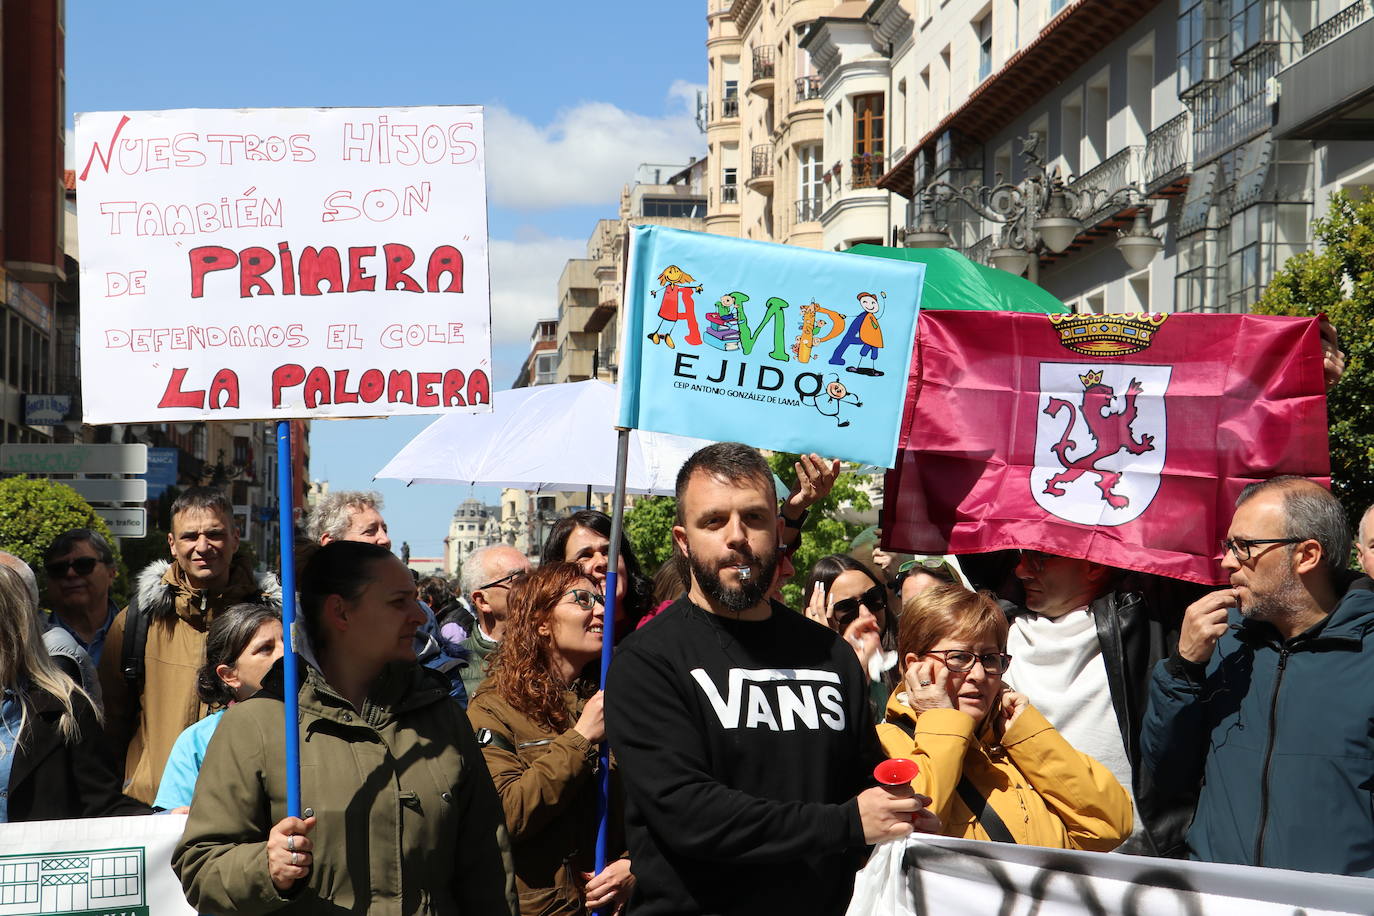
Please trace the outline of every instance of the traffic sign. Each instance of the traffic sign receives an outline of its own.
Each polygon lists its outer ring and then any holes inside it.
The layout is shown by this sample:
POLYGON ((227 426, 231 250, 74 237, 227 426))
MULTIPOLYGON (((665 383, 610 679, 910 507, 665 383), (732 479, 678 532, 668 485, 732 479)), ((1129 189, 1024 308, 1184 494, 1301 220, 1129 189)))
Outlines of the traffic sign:
POLYGON ((147 500, 147 481, 141 478, 91 479, 69 479, 57 481, 73 488, 90 503, 108 503, 131 502, 141 503, 147 500))
POLYGON ((142 508, 115 508, 95 507, 95 511, 105 522, 114 536, 124 538, 139 538, 146 535, 146 510, 142 508))
POLYGON ((147 471, 147 446, 142 444, 122 445, 58 445, 10 444, 0 445, 0 472, 44 475, 53 474, 141 474, 147 471))

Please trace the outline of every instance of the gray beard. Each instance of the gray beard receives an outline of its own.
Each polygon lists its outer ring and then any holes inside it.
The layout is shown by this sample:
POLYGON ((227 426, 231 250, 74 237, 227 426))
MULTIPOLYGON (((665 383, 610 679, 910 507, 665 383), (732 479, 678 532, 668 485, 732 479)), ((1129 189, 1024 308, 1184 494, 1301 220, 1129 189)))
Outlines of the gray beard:
POLYGON ((1288 566, 1283 579, 1271 593, 1263 595, 1256 595, 1250 604, 1241 606, 1239 610, 1243 618, 1273 623, 1290 617, 1301 603, 1303 592, 1302 583, 1288 566))
POLYGON ((758 575, 742 582, 738 588, 727 587, 719 578, 719 569, 710 569, 693 555, 688 558, 693 578, 707 596, 721 605, 730 612, 738 615, 760 603, 770 590, 777 566, 776 552, 770 552, 766 557, 752 557, 761 566, 758 575))

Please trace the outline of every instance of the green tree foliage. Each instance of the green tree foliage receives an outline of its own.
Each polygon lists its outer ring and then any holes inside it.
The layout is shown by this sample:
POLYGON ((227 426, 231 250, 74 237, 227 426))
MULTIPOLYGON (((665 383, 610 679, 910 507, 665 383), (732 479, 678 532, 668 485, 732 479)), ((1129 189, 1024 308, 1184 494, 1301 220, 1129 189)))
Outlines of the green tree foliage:
POLYGON ((1340 191, 1332 196, 1327 213, 1312 224, 1319 250, 1299 253, 1283 264, 1253 310, 1261 314, 1309 316, 1324 312, 1337 330, 1341 349, 1347 354, 1344 376, 1328 393, 1328 415, 1333 491, 1340 498, 1353 525, 1374 501, 1374 195, 1367 193, 1357 198, 1340 191))
POLYGON ((673 550, 672 529, 675 521, 676 501, 673 497, 663 497, 639 498, 633 507, 625 512, 624 529, 634 554, 646 575, 652 576, 659 566, 670 558, 673 550))
MULTIPOLYGON (((863 513, 873 506, 868 495, 859 485, 862 479, 852 472, 841 472, 829 496, 812 505, 809 517, 802 531, 800 545, 792 558, 796 573, 792 581, 783 586, 784 601, 791 607, 800 611, 803 586, 813 565, 821 557, 837 553, 849 553, 851 540, 866 526, 841 520, 836 514, 841 505, 863 513)), ((797 483, 795 464, 800 456, 780 452, 771 454, 768 460, 774 472, 790 491, 797 483)))
POLYGON ((46 585, 42 563, 44 551, 57 536, 73 528, 93 528, 109 541, 115 553, 117 576, 111 591, 116 601, 121 601, 127 591, 127 573, 119 551, 118 541, 111 535, 105 523, 88 503, 72 488, 58 481, 12 477, 0 481, 0 548, 21 558, 32 567, 38 575, 41 587, 46 585))
MULTIPOLYGON (((863 529, 864 525, 842 521, 835 515, 841 504, 861 512, 870 510, 871 502, 866 492, 859 488, 860 477, 851 473, 841 473, 830 495, 811 507, 810 515, 802 533, 801 544, 792 559, 798 575, 783 588, 784 599, 795 609, 800 609, 802 586, 811 567, 820 557, 835 553, 848 553, 853 538, 863 529)), ((671 530, 675 521, 676 501, 670 497, 650 497, 638 501, 625 515, 625 530, 630 544, 646 573, 650 575, 672 555, 673 545, 671 530)), ((768 459, 770 466, 789 490, 796 484, 795 464, 798 455, 774 452, 768 459)))

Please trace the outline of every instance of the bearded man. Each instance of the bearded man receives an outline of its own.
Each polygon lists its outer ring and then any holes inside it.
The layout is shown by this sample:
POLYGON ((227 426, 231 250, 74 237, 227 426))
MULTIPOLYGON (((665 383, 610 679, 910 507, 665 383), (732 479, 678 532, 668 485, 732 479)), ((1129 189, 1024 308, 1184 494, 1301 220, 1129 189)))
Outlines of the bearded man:
POLYGON ((1325 487, 1301 477, 1285 476, 1254 484, 1242 490, 1224 544, 1222 567, 1229 573, 1230 587, 1206 595, 1187 608, 1175 653, 1156 667, 1141 737, 1143 760, 1160 787, 1182 790, 1202 782, 1196 815, 1186 837, 1189 856, 1199 860, 1374 877, 1374 814, 1370 760, 1374 758, 1374 671, 1374 594, 1368 577, 1349 582, 1350 537, 1341 504, 1325 487))
POLYGON ((855 869, 869 844, 920 830, 939 830, 922 797, 896 798, 874 784, 872 769, 881 758, 867 701, 868 683, 853 651, 836 633, 769 599, 778 568, 778 508, 769 467, 755 448, 723 442, 695 452, 678 473, 675 548, 687 561, 691 580, 687 594, 620 644, 605 693, 605 719, 627 795, 626 826, 636 882, 631 908, 639 916, 670 914, 844 913, 850 899, 855 869))

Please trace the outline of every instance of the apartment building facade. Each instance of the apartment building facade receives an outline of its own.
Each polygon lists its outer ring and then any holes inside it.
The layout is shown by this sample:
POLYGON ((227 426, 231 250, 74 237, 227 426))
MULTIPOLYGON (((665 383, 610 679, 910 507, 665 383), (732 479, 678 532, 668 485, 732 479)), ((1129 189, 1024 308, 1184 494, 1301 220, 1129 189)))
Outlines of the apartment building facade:
MULTIPOLYGON (((1374 40, 1370 3, 1335 0, 1180 0, 1173 2, 1085 0, 917 0, 913 17, 905 4, 882 0, 867 14, 875 29, 910 16, 894 46, 890 90, 908 130, 893 137, 893 165, 878 183, 891 192, 891 226, 914 226, 924 205, 922 191, 938 180, 960 187, 1022 182, 1035 168, 1019 154, 1027 137, 1050 173, 1060 176, 1078 199, 1081 230, 1062 254, 1041 248, 1033 266, 1039 283, 1078 311, 1246 312, 1287 257, 1311 245, 1310 224, 1333 190, 1374 185, 1374 149, 1368 142, 1374 78, 1369 72, 1374 40), (1130 228, 1139 214, 1164 247, 1145 267, 1131 268, 1115 248, 1118 232, 1130 228)), ((1000 224, 955 201, 934 206, 933 221, 947 229, 956 247, 984 263, 1000 241, 1000 224)))
POLYGON ((814 21, 842 7, 842 15, 858 15, 867 3, 827 0, 708 0, 707 210, 706 232, 812 247, 822 246, 821 217, 829 174, 824 152, 825 134, 820 76, 803 42, 814 21))

